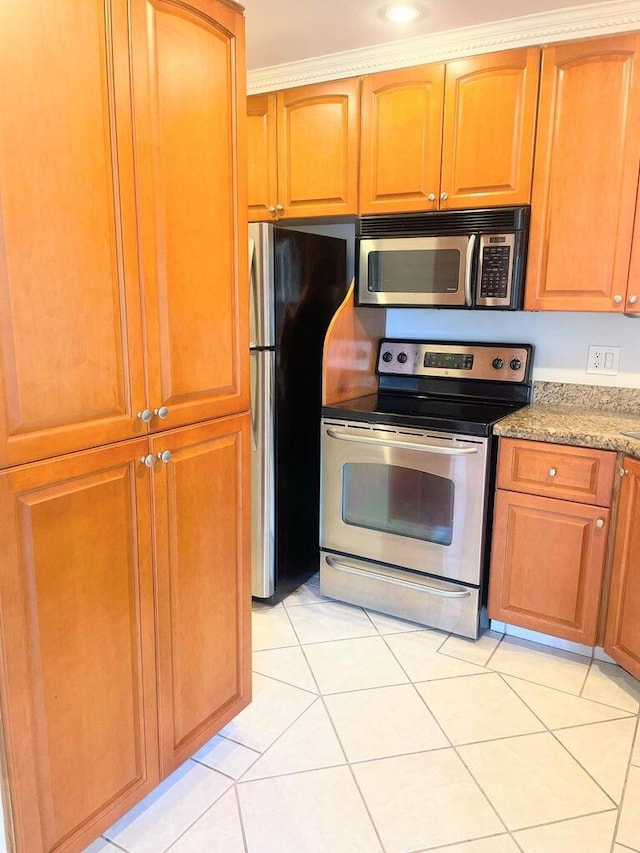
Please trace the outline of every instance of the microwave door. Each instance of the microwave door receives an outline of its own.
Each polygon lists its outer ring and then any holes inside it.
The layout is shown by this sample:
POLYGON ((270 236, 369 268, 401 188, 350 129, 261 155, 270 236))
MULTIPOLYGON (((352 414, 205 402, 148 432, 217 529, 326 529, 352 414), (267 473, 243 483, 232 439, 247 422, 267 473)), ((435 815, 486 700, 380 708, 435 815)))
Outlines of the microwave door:
POLYGON ((417 307, 470 307, 472 303, 472 279, 474 263, 475 234, 421 237, 405 237, 370 239, 360 239, 357 293, 359 304, 392 307, 412 306, 417 307))

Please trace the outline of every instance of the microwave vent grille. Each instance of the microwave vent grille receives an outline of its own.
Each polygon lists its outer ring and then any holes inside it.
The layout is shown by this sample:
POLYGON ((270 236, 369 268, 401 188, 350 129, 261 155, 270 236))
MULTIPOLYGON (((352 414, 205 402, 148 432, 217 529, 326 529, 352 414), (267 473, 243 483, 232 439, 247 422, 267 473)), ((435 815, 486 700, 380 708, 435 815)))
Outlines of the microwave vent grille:
POLYGON ((474 232, 505 231, 509 232, 528 228, 530 207, 526 206, 514 207, 460 210, 456 211, 439 211, 411 214, 363 216, 358 219, 357 236, 363 238, 421 236, 436 236, 446 234, 465 234, 474 232))

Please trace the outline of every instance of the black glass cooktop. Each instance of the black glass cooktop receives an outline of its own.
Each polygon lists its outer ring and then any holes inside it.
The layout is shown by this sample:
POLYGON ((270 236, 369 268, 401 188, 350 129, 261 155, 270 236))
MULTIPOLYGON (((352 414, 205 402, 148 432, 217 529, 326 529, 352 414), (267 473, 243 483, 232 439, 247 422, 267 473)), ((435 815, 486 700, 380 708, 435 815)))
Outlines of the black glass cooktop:
POLYGON ((521 407, 526 403, 493 402, 476 399, 456 399, 434 396, 389 393, 363 397, 324 407, 321 414, 326 417, 334 417, 346 420, 359 420, 369 423, 412 426, 416 428, 483 436, 490 435, 494 424, 521 407))

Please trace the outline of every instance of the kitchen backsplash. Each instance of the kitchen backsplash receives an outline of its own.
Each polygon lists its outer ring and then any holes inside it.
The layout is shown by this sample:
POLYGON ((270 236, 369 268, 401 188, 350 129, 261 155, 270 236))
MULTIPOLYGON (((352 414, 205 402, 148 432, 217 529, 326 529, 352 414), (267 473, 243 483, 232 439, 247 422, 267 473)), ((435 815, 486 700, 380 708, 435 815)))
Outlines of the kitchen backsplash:
POLYGON ((540 381, 534 381, 533 391, 535 403, 540 403, 592 409, 604 409, 617 412, 636 413, 640 414, 640 389, 632 388, 625 388, 540 381))

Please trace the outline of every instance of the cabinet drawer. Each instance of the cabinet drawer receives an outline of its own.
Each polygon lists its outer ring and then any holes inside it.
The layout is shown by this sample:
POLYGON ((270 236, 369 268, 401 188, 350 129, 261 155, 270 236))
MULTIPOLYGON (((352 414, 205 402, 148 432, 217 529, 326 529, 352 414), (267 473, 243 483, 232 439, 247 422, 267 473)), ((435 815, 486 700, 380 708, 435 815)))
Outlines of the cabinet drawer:
POLYGON ((610 451, 514 439, 500 439, 497 486, 502 489, 552 497, 601 506, 610 506, 615 472, 616 452, 610 451))

